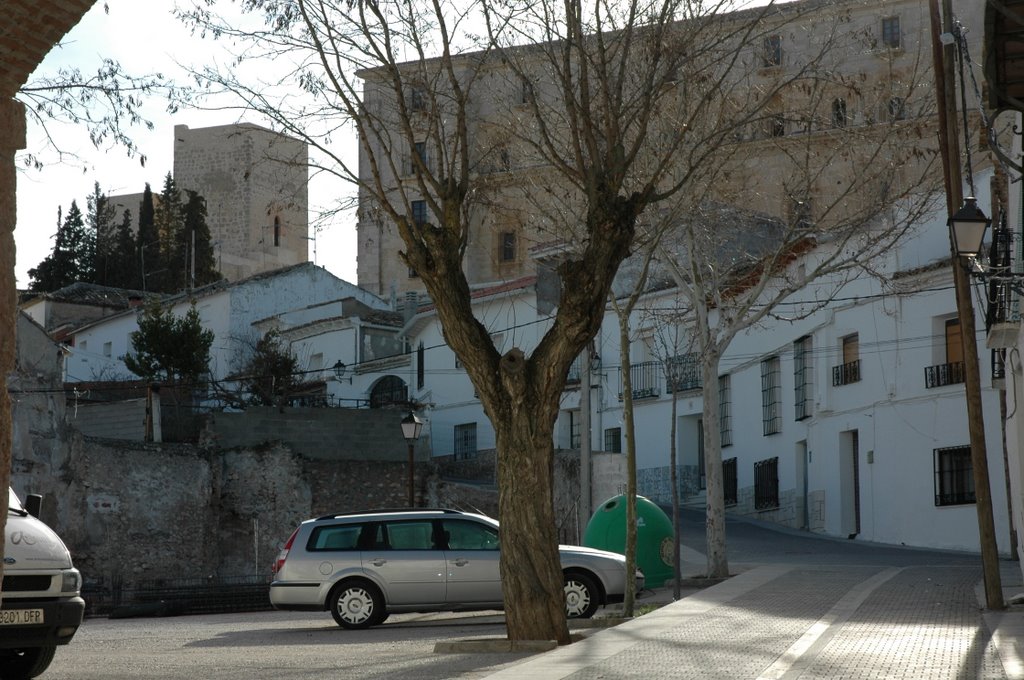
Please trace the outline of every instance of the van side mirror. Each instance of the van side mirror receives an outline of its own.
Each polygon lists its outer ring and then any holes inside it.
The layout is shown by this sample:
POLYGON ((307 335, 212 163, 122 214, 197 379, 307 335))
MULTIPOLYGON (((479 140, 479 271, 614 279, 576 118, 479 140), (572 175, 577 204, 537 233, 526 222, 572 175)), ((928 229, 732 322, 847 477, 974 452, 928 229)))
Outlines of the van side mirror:
POLYGON ((26 498, 25 509, 30 515, 38 519, 41 513, 43 496, 39 494, 28 494, 26 498))

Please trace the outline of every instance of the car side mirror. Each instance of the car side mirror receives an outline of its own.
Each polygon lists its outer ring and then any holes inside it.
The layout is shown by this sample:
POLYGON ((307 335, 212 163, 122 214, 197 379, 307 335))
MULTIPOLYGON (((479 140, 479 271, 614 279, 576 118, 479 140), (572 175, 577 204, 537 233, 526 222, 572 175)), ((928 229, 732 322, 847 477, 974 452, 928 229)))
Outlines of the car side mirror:
POLYGON ((25 508, 28 513, 39 520, 41 514, 43 497, 39 494, 28 494, 26 499, 25 508))

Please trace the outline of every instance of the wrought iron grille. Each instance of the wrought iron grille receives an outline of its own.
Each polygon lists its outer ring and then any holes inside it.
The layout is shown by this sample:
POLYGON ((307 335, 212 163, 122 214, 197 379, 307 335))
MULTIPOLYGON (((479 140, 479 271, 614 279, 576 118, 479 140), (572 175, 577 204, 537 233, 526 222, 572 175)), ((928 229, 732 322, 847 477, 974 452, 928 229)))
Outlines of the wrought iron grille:
POLYGON ((723 476, 724 502, 726 506, 735 505, 738 503, 738 475, 737 458, 733 457, 722 461, 723 476))
POLYGON ((776 508, 779 506, 778 481, 778 457, 755 462, 755 509, 760 510, 776 508))
MULTIPOLYGON (((661 395, 661 367, 660 362, 643 362, 635 364, 630 367, 630 379, 633 399, 653 398, 661 395)), ((619 368, 619 401, 623 398, 623 379, 622 369, 619 368)))
POLYGON ((833 386, 841 386, 861 381, 860 364, 860 359, 854 361, 833 367, 833 386))
POLYGON ((932 388, 955 384, 964 383, 964 366, 963 362, 954 362, 950 363, 925 367, 925 376, 926 388, 932 388))

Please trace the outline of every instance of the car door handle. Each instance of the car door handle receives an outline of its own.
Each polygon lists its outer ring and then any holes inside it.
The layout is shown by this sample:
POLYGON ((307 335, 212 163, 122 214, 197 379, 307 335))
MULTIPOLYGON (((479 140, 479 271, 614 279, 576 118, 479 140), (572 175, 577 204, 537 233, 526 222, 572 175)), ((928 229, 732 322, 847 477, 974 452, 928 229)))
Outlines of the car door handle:
POLYGON ((464 566, 469 563, 469 560, 464 558, 460 558, 455 560, 455 565, 458 566, 464 566))
POLYGON ((379 567, 384 565, 387 561, 386 559, 382 558, 376 558, 372 560, 372 564, 375 566, 379 567))

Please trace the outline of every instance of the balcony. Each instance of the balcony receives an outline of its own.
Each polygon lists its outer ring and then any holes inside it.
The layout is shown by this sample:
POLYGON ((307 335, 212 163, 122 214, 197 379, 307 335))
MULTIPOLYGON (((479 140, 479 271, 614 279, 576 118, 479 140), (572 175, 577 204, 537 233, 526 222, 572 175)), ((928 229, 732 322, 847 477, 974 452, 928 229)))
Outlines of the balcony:
MULTIPOLYGON (((657 362, 643 362, 630 366, 630 375, 632 399, 645 399, 658 397, 661 393, 661 364, 657 362)), ((621 367, 619 373, 619 400, 623 400, 623 378, 621 367)))
POLYGON ((667 389, 668 393, 698 390, 702 388, 701 372, 698 360, 698 355, 691 353, 670 358, 666 363, 665 369, 667 381, 667 389))
POLYGON ((943 386, 964 383, 964 366, 962 362, 955 362, 925 367, 925 387, 929 389, 943 386))
POLYGON ((837 366, 833 367, 833 386, 839 386, 846 385, 861 381, 860 368, 860 361, 856 360, 837 366))

